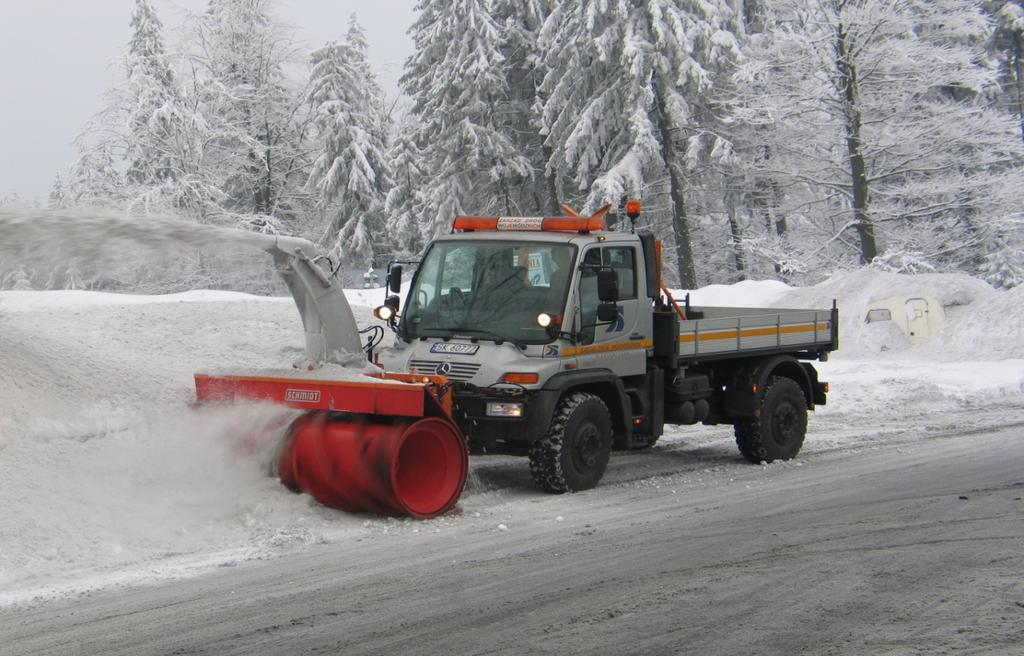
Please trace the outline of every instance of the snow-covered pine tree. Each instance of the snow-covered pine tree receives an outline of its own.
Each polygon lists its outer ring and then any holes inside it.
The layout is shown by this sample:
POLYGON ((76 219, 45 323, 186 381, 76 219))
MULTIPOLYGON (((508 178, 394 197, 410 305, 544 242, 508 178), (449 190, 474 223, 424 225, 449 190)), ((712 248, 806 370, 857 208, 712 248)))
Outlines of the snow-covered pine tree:
POLYGON ((349 32, 355 42, 339 45, 332 42, 312 53, 312 65, 307 100, 312 108, 319 149, 308 179, 308 186, 315 191, 321 211, 330 222, 323 241, 333 244, 331 251, 337 261, 345 265, 370 266, 374 259, 374 240, 384 233, 383 206, 390 183, 390 166, 384 155, 386 151, 380 114, 382 94, 369 66, 361 30, 353 15, 349 32))
POLYGON ((384 210, 386 218, 387 233, 394 244, 394 253, 403 257, 417 255, 425 244, 425 236, 422 232, 421 215, 423 208, 421 193, 426 173, 422 165, 422 153, 415 141, 416 129, 411 117, 406 117, 400 124, 387 154, 387 158, 392 168, 392 185, 387 195, 384 210))
POLYGON ((51 209, 64 209, 68 207, 67 191, 63 181, 59 173, 55 175, 48 198, 48 207, 51 209))
POLYGON ((173 74, 165 53, 162 34, 162 24, 148 0, 136 0, 130 22, 133 32, 125 59, 126 83, 123 93, 126 115, 125 156, 127 163, 126 179, 130 184, 148 186, 171 180, 181 172, 175 165, 166 145, 174 138, 174 129, 169 106, 179 102, 173 74))
POLYGON ((384 92, 379 83, 369 59, 368 50, 368 42, 362 25, 358 22, 357 15, 354 13, 350 15, 348 29, 345 36, 345 43, 348 47, 352 66, 360 81, 359 88, 364 97, 365 112, 374 133, 374 139, 380 144, 385 146, 389 144, 392 125, 384 92))
MULTIPOLYGON (((391 141, 393 125, 386 99, 369 59, 368 44, 364 31, 354 12, 350 17, 345 42, 349 49, 351 64, 360 82, 357 91, 362 94, 361 115, 370 138, 370 144, 380 157, 376 170, 378 195, 371 210, 366 214, 365 221, 374 248, 375 260, 390 254, 394 247, 387 231, 387 220, 384 208, 386 197, 392 183, 392 162, 387 156, 391 141)), ((381 264, 374 261, 375 266, 381 264)))
POLYGON ((416 52, 407 60, 401 84, 412 100, 411 112, 419 125, 418 143, 424 152, 424 167, 428 172, 422 191, 425 212, 426 234, 432 236, 446 229, 454 216, 469 208, 475 213, 513 213, 515 208, 514 191, 533 175, 530 163, 522 154, 509 134, 505 111, 509 94, 506 64, 501 52, 502 28, 493 17, 490 0, 420 0, 417 6, 418 16, 411 30, 416 52))
POLYGON ((996 289, 1008 289, 1024 285, 1024 252, 1019 241, 1016 246, 1012 247, 1008 244, 1003 245, 984 258, 984 263, 982 267, 982 278, 996 289))
POLYGON ((625 195, 642 196, 656 178, 668 177, 671 223, 680 285, 691 289, 698 284, 692 244, 692 219, 688 206, 688 177, 701 160, 727 153, 730 144, 716 131, 716 75, 729 69, 741 55, 735 34, 739 28, 735 11, 728 0, 587 0, 560 4, 549 17, 542 32, 541 47, 547 51, 548 72, 540 91, 544 98, 543 129, 553 153, 548 168, 587 194, 590 207, 609 202, 617 204, 625 195))
POLYGON ((512 204, 516 213, 527 214, 559 214, 559 195, 554 175, 546 174, 546 164, 551 154, 540 134, 540 116, 542 104, 539 100, 538 89, 545 76, 546 66, 543 52, 538 46, 540 31, 554 4, 553 0, 493 0, 492 14, 501 28, 499 50, 504 60, 508 90, 508 97, 501 105, 500 117, 518 152, 529 161, 533 175, 521 179, 520 187, 512 191, 512 204))
POLYGON ((92 204, 119 205, 172 178, 175 172, 167 147, 171 129, 168 123, 168 105, 174 104, 175 94, 173 75, 164 50, 160 21, 148 0, 136 0, 130 19, 132 34, 124 60, 124 81, 108 92, 109 104, 91 120, 75 141, 77 157, 71 182, 75 201, 92 204), (112 174, 103 171, 104 167, 116 168, 115 161, 125 161, 125 179, 115 184, 110 183, 112 174), (104 198, 102 194, 116 189, 118 195, 104 198))
POLYGON ((68 195, 71 207, 116 207, 124 200, 124 177, 118 172, 113 155, 108 144, 102 143, 95 147, 80 152, 70 169, 70 178, 68 184, 68 195))
POLYGON ((741 77, 752 91, 737 110, 740 120, 769 127, 773 161, 770 172, 788 177, 787 214, 805 216, 803 242, 819 244, 805 253, 810 259, 869 262, 885 250, 917 254, 935 268, 975 268, 987 236, 1019 210, 1008 189, 1020 188, 1020 146, 1012 120, 991 109, 983 99, 994 78, 979 50, 989 30, 975 3, 968 0, 861 0, 781 0, 770 4, 766 33, 753 43, 741 77))

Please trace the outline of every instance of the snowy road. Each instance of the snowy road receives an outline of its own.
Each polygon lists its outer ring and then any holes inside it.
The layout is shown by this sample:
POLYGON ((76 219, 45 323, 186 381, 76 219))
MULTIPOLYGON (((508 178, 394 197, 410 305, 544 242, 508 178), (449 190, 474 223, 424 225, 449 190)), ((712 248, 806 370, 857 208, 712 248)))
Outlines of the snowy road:
MULTIPOLYGON (((291 557, 230 567, 207 576, 159 586, 102 592, 27 609, 0 611, 0 654, 461 653, 465 654, 584 653, 858 653, 950 653, 1019 654, 1024 634, 1024 443, 1021 426, 959 435, 926 430, 907 432, 897 443, 819 453, 811 466, 746 467, 716 448, 672 473, 635 480, 633 455, 615 459, 609 483, 583 496, 547 498, 522 486, 521 499, 471 503, 503 523, 477 520, 437 534, 405 523, 349 543, 315 546, 291 557)), ((519 487, 520 468, 498 460, 476 470, 496 485, 519 487)), ((647 460, 674 459, 671 449, 647 460)))

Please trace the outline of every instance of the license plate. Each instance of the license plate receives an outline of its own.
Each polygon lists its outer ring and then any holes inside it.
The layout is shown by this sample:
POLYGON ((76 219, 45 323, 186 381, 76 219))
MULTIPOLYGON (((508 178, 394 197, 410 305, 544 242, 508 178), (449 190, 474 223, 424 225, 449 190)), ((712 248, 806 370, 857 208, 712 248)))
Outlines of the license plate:
POLYGON ((432 344, 430 351, 433 353, 444 353, 466 355, 473 355, 478 351, 479 345, 474 344, 450 343, 441 342, 432 344))

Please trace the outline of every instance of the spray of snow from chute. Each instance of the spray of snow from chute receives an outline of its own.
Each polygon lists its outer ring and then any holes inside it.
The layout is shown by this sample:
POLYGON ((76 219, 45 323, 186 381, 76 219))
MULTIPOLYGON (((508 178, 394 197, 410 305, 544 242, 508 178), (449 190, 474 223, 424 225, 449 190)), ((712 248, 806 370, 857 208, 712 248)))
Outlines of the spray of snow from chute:
POLYGON ((162 251, 189 246, 197 247, 222 245, 231 243, 259 247, 258 235, 247 237, 246 232, 192 222, 171 216, 151 216, 135 218, 114 211, 54 210, 0 206, 0 231, 5 236, 0 245, 0 254, 23 260, 57 262, 70 258, 92 262, 104 262, 129 256, 141 250, 162 251))

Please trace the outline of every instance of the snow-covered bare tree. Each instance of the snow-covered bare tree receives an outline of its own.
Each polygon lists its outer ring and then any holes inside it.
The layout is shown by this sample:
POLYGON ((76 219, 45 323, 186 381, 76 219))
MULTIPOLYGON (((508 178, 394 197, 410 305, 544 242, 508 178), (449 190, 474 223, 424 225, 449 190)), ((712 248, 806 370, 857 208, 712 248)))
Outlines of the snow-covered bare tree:
POLYGON ((870 262, 885 251, 890 261, 915 262, 936 268, 976 268, 989 239, 1019 211, 1009 189, 1020 188, 1022 155, 1012 120, 983 101, 995 79, 980 50, 990 28, 975 3, 966 0, 780 0, 770 5, 765 32, 752 39, 749 59, 738 79, 750 91, 735 110, 740 120, 760 128, 773 157, 758 163, 762 174, 785 178, 787 207, 782 210, 807 231, 802 236, 805 259, 870 262))
POLYGON ((429 172, 422 188, 427 236, 432 236, 450 226, 451 218, 469 208, 475 213, 514 211, 514 192, 533 172, 529 161, 519 150, 507 127, 508 74, 501 48, 503 27, 495 20, 489 0, 419 0, 417 19, 410 30, 416 50, 407 61, 401 84, 412 100, 411 111, 419 127, 417 141, 424 153, 423 168, 429 172))
POLYGON ((194 78, 188 76, 189 86, 180 85, 164 48, 160 22, 148 0, 137 0, 131 16, 132 35, 123 60, 125 77, 107 93, 107 106, 93 117, 75 141, 78 152, 69 184, 69 202, 80 202, 88 196, 88 203, 125 207, 135 213, 175 211, 200 220, 223 199, 220 182, 212 174, 207 155, 212 133, 202 111, 194 78), (123 181, 111 184, 112 175, 121 169, 125 172, 123 181), (112 173, 96 173, 98 167, 110 167, 112 173))
POLYGON ((540 46, 547 52, 548 72, 540 90, 544 99, 543 130, 552 153, 547 170, 587 195, 589 206, 618 202, 626 195, 643 196, 655 180, 666 176, 679 283, 691 289, 698 284, 692 241, 692 219, 688 205, 688 180, 700 161, 727 155, 731 145, 717 130, 718 118, 716 76, 730 70, 741 55, 737 40, 738 16, 728 0, 585 0, 578 3, 560 3, 547 19, 540 46))
POLYGON ((273 16, 268 0, 211 0, 206 10, 192 17, 188 41, 192 48, 189 76, 194 80, 197 106, 209 129, 205 165, 218 178, 226 196, 222 206, 232 215, 229 220, 258 221, 250 215, 274 215, 284 222, 294 222, 305 196, 303 185, 308 174, 308 149, 305 141, 308 119, 304 114, 304 93, 286 76, 286 66, 301 60, 293 29, 273 16))
POLYGON ((339 263, 367 266, 374 261, 374 241, 384 234, 383 208, 391 177, 390 165, 385 156, 382 92, 371 70, 361 29, 353 15, 346 44, 331 43, 312 53, 312 67, 307 99, 312 107, 319 153, 314 161, 308 181, 309 187, 315 191, 319 207, 330 223, 323 241, 333 244, 331 253, 339 263))
POLYGON ((1024 0, 1000 0, 986 3, 993 12, 996 26, 993 42, 1000 66, 1001 104, 1017 117, 1020 128, 1020 137, 1024 141, 1024 0))

